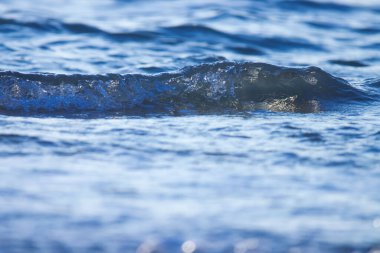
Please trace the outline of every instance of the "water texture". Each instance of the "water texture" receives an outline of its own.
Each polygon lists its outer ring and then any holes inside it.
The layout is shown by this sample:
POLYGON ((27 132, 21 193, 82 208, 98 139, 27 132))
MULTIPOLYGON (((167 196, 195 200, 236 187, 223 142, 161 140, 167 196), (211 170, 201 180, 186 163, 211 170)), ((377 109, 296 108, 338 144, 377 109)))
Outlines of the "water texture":
POLYGON ((115 253, 126 252, 149 253, 179 252, 272 253, 380 253, 380 56, 380 3, 376 1, 332 0, 204 1, 64 0, 46 1, 2 0, 0 7, 0 253, 115 253))

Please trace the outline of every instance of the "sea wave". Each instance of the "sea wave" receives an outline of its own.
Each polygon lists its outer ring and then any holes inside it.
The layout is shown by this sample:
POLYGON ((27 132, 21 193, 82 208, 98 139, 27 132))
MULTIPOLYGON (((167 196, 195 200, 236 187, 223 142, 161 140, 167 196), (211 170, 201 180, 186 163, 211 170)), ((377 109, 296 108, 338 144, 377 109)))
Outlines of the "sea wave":
POLYGON ((317 51, 326 51, 321 45, 313 43, 305 38, 295 37, 267 36, 242 34, 238 34, 221 31, 206 25, 187 23, 175 26, 167 26, 157 27, 151 30, 119 31, 117 32, 104 29, 93 24, 65 22, 59 19, 23 20, 15 18, 4 18, 0 17, 0 31, 7 33, 12 33, 24 29, 28 29, 38 33, 57 34, 84 35, 90 35, 96 37, 103 38, 116 43, 141 42, 160 42, 160 44, 180 44, 186 41, 216 43, 224 42, 229 45, 226 49, 236 53, 256 55, 265 54, 264 50, 286 51, 297 50, 299 49, 317 51), (236 47, 250 48, 248 50, 234 50, 236 47))
POLYGON ((152 113, 166 113, 171 114, 243 111, 259 109, 278 111, 301 112, 313 112, 331 109, 334 104, 340 103, 367 102, 373 99, 371 95, 360 89, 353 87, 346 80, 333 76, 317 67, 295 68, 282 67, 263 63, 241 62, 225 62, 215 63, 186 67, 176 72, 153 75, 132 74, 80 75, 45 74, 41 73, 29 74, 6 71, 0 72, 0 111, 5 114, 46 113, 82 113, 94 111, 99 112, 119 112, 127 114, 152 113))

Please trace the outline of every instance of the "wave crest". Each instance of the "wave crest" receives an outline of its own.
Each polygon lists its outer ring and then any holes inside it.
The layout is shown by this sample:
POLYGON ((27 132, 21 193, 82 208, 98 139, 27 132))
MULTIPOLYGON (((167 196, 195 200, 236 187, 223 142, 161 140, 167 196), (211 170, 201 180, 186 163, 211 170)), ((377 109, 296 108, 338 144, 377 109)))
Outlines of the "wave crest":
POLYGON ((313 112, 325 109, 327 104, 354 101, 365 101, 370 99, 364 92, 351 86, 344 80, 333 76, 316 67, 298 68, 289 68, 260 63, 252 63, 221 62, 217 63, 187 67, 177 72, 152 75, 129 74, 125 75, 112 74, 102 75, 66 75, 44 74, 24 74, 16 72, 0 72, 0 110, 4 113, 80 113, 93 111, 106 112, 121 112, 127 114, 152 113, 185 113, 219 112, 264 109, 278 111, 294 111, 313 112))

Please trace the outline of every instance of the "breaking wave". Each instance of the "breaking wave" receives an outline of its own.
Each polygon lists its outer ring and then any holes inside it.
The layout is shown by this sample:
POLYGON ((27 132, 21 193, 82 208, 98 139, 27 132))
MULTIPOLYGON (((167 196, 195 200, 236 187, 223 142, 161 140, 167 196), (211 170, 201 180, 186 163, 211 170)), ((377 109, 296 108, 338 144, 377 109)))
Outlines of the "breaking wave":
POLYGON ((0 72, 0 111, 5 114, 46 113, 118 112, 126 114, 157 113, 178 114, 241 111, 260 109, 277 111, 300 112, 315 112, 332 108, 334 104, 344 103, 367 102, 374 99, 363 90, 351 86, 347 81, 333 76, 317 67, 295 68, 289 68, 260 63, 245 62, 241 63, 233 62, 218 62, 218 63, 198 65, 184 68, 177 72, 154 75, 131 74, 123 75, 116 74, 96 75, 26 74, 8 71, 0 72))

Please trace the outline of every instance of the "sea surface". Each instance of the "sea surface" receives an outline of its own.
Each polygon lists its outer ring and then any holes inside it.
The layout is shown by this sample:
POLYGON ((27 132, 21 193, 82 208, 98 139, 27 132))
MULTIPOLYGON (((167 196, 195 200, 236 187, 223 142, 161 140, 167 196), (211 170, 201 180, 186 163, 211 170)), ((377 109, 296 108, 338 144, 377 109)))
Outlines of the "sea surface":
POLYGON ((248 1, 208 0, 105 0, 1 0, 0 5, 0 253, 194 253, 380 253, 380 2, 376 0, 293 0, 248 1))

